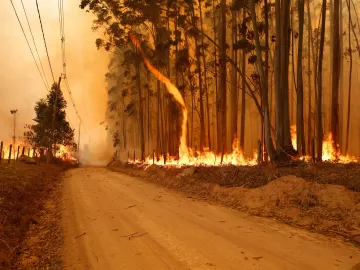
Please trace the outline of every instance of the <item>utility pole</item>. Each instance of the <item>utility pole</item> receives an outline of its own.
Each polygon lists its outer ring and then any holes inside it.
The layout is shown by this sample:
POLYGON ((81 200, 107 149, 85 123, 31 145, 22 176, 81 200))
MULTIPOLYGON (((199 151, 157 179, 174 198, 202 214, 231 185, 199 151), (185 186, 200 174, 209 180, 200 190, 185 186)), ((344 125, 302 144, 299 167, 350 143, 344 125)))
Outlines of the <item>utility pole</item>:
POLYGON ((11 113, 14 117, 13 132, 13 144, 15 150, 16 138, 16 114, 18 110, 16 109, 10 111, 11 113))
MULTIPOLYGON (((60 89, 60 85, 62 77, 61 75, 59 78, 59 79, 56 91, 55 98, 54 106, 53 110, 52 127, 52 136, 54 140, 54 144, 55 143, 54 134, 55 134, 54 130, 55 128, 56 110, 56 106, 58 98, 58 96, 60 89)), ((47 163, 50 163, 50 161, 52 153, 52 143, 53 143, 50 138, 49 143, 49 145, 47 155, 47 163)))
POLYGON ((78 153, 78 162, 80 159, 80 135, 81 127, 81 123, 80 121, 79 126, 78 141, 78 146, 77 144, 78 147, 78 151, 77 149, 78 153))

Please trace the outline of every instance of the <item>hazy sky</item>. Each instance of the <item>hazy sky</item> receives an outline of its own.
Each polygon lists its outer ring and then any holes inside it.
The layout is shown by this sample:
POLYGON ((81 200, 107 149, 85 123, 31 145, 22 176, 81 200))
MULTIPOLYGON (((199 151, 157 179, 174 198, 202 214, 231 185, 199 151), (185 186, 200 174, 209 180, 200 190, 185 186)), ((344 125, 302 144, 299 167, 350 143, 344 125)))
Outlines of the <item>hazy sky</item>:
MULTIPOLYGON (((104 75, 106 73, 109 55, 105 52, 96 50, 95 41, 98 35, 91 30, 92 15, 79 8, 80 0, 64 0, 66 50, 67 62, 67 75, 76 105, 85 124, 85 129, 81 141, 87 143, 91 133, 92 143, 105 135, 103 128, 99 124, 104 118, 107 97, 106 93, 104 75)), ((2 103, 0 107, 0 116, 4 124, 0 131, 0 140, 7 141, 11 140, 12 132, 12 120, 11 109, 18 109, 18 117, 17 134, 22 135, 24 125, 32 122, 34 115, 33 109, 37 100, 46 96, 47 92, 39 74, 12 7, 10 0, 6 0, 0 12, 1 36, 2 40, 0 54, 1 63, 0 70, 0 99, 2 103)), ((58 9, 58 0, 38 0, 50 58, 56 82, 62 72, 60 31, 58 9)), ((53 81, 47 59, 35 2, 34 0, 23 0, 41 59, 49 83, 53 81)), ((13 0, 23 26, 36 57, 36 53, 20 0, 13 0)), ((79 122, 70 101, 65 85, 62 88, 68 103, 67 113, 77 135, 79 122)))

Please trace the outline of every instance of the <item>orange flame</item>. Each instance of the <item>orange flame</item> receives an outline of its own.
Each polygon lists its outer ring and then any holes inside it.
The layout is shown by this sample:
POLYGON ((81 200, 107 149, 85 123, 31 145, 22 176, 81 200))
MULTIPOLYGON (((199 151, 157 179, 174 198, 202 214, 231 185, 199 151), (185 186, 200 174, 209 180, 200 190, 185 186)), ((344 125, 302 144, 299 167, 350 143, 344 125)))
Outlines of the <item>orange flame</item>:
POLYGON ((159 80, 165 84, 168 91, 175 99, 181 106, 183 119, 182 118, 181 132, 179 154, 182 158, 188 158, 188 154, 189 155, 186 141, 187 129, 187 108, 184 100, 180 92, 175 85, 173 85, 169 79, 162 74, 149 62, 144 53, 138 41, 131 32, 129 35, 132 41, 141 53, 144 59, 145 64, 150 71, 159 80))
MULTIPOLYGON (((330 132, 327 137, 323 140, 322 153, 322 160, 324 161, 333 162, 344 163, 359 162, 358 158, 351 156, 347 155, 343 155, 339 152, 341 151, 336 151, 333 146, 333 142, 332 135, 330 132)), ((296 150, 297 146, 296 129, 296 125, 292 125, 291 128, 291 136, 292 144, 295 150, 296 150)), ((305 157, 306 160, 310 160, 312 158, 308 157, 305 157)))
MULTIPOLYGON (((181 134, 179 150, 179 159, 167 155, 166 164, 168 166, 173 166, 180 167, 184 165, 203 165, 208 166, 233 165, 257 165, 257 152, 254 150, 253 158, 247 159, 243 156, 243 151, 239 149, 237 140, 234 140, 231 153, 224 155, 222 163, 221 160, 221 156, 207 149, 203 152, 199 152, 187 147, 186 137, 187 133, 187 123, 188 115, 187 108, 184 99, 176 86, 171 83, 170 79, 165 76, 152 65, 146 57, 141 47, 139 42, 131 32, 129 36, 133 43, 139 50, 144 59, 145 64, 151 73, 160 81, 166 85, 167 90, 181 106, 182 110, 182 117, 181 134)), ((335 152, 332 146, 332 136, 330 134, 323 144, 323 161, 335 161, 343 163, 347 163, 357 161, 357 159, 353 157, 345 156, 335 152)), ((164 157, 162 157, 158 160, 154 160, 149 156, 144 163, 148 165, 153 164, 160 165, 164 165, 164 157)), ((293 146, 296 150, 296 127, 294 124, 291 128, 291 138, 293 146)), ((139 160, 128 161, 132 163, 143 163, 139 160)), ((310 160, 310 157, 303 157, 304 160, 310 160)))
MULTIPOLYGON (((245 159, 243 152, 239 149, 237 140, 234 140, 232 153, 224 155, 222 163, 221 161, 221 157, 208 149, 201 153, 192 149, 187 147, 187 143, 186 139, 187 133, 187 129, 188 111, 184 99, 176 86, 172 84, 170 80, 158 71, 149 61, 146 57, 138 41, 131 32, 129 35, 134 45, 138 48, 144 59, 145 64, 149 70, 158 80, 165 84, 168 91, 182 107, 182 118, 181 133, 179 151, 179 159, 167 156, 166 165, 169 166, 196 165, 209 165, 209 166, 230 164, 237 165, 255 165, 257 158, 256 153, 252 159, 245 159)), ((148 157, 145 162, 147 164, 151 164, 164 165, 164 157, 161 157, 158 161, 148 157)), ((139 159, 132 162, 140 163, 139 159)))

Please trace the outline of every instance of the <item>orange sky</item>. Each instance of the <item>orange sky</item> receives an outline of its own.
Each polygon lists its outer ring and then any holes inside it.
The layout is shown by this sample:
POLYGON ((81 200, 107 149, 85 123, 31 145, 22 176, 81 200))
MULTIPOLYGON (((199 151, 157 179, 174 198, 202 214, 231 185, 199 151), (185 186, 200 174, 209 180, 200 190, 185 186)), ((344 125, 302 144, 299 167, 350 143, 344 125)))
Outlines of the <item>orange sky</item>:
MULTIPOLYGON (((88 143, 91 136, 91 143, 103 141, 105 137, 105 132, 99 124, 105 117, 106 100, 107 100, 104 76, 107 70, 109 56, 106 52, 96 50, 95 39, 99 36, 91 30, 92 15, 79 8, 80 0, 64 0, 66 49, 67 61, 67 74, 72 93, 80 114, 85 124, 85 130, 80 141, 88 143)), ((11 139, 12 133, 12 120, 11 109, 18 109, 18 117, 17 134, 22 135, 24 125, 32 122, 34 115, 33 109, 36 101, 45 96, 47 92, 42 81, 15 15, 10 1, 5 1, 0 13, 1 34, 0 57, 1 61, 0 72, 0 99, 3 103, 0 107, 0 116, 4 124, 0 131, 0 140, 7 141, 11 139)), ((60 32, 57 0, 38 0, 50 57, 56 82, 62 72, 60 32)), ((49 84, 52 79, 40 28, 35 1, 31 0, 23 0, 35 38, 36 43, 49 84)), ((70 101, 69 96, 64 85, 63 90, 68 103, 67 112, 71 123, 77 135, 79 122, 70 101)), ((33 44, 20 0, 13 0, 19 16, 34 52, 33 44)))

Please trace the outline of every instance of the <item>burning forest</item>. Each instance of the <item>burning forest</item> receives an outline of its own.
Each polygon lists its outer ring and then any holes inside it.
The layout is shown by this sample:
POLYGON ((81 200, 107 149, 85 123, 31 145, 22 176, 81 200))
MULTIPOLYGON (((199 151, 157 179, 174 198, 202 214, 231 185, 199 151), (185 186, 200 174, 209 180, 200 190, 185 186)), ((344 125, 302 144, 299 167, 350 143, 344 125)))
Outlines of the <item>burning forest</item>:
POLYGON ((306 3, 287 2, 278 6, 272 1, 260 2, 250 1, 245 5, 221 1, 170 2, 147 1, 123 2, 110 1, 106 8, 98 1, 82 1, 81 8, 91 12, 96 16, 96 28, 105 30, 105 37, 96 40, 97 47, 113 52, 106 77, 108 86, 107 130, 112 139, 116 158, 138 164, 154 164, 172 166, 201 165, 208 166, 233 165, 253 165, 264 162, 300 160, 318 162, 350 163, 359 161, 359 128, 356 121, 360 115, 351 99, 358 96, 354 64, 357 60, 358 49, 358 6, 352 1, 345 1, 341 14, 336 14, 337 6, 330 11, 326 10, 326 1, 310 1, 306 3), (133 19, 129 18, 128 14, 135 14, 133 19))

